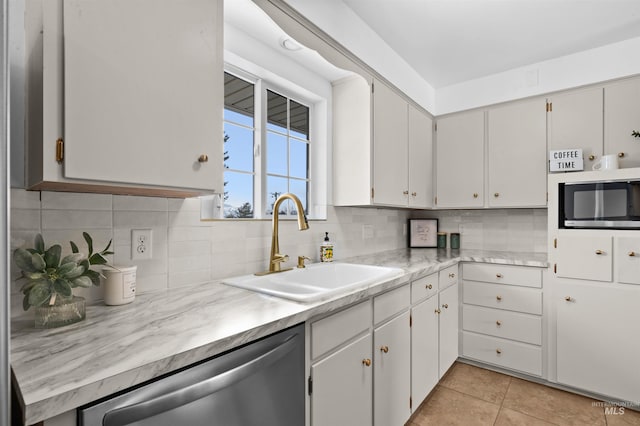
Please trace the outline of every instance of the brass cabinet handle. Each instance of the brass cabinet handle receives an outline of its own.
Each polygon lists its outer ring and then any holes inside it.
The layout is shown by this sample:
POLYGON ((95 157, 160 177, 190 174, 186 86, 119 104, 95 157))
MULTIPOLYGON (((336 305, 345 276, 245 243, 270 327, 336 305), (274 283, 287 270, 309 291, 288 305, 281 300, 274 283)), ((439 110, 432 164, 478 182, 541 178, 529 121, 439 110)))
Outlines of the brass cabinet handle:
POLYGON ((633 257, 637 256, 636 255, 634 251, 630 251, 629 253, 628 251, 628 256, 633 257))
POLYGON ((388 353, 389 351, 389 347, 385 345, 380 348, 380 351, 384 353, 388 353))
POLYGON ((473 196, 473 198, 478 198, 478 193, 474 193, 473 196))
POLYGON ((595 160, 596 156, 592 154, 590 155, 589 155, 588 159, 591 161, 595 160))
POLYGON ((205 154, 203 154, 198 157, 198 162, 203 163, 208 162, 208 156, 205 154))
POLYGON ((601 250, 596 250, 595 253, 597 255, 602 255, 604 252, 601 250))
POLYGON ((450 273, 449 276, 449 278, 453 278, 457 275, 454 273, 450 273))
POLYGON ((496 276, 496 278, 503 278, 503 275, 501 273, 497 273, 496 276))
POLYGON ((448 309, 448 304, 443 304, 442 307, 446 309, 448 309))
POLYGON ((625 154, 624 152, 620 152, 619 154, 618 152, 618 157, 621 158, 622 158, 626 155, 625 154))
POLYGON ((406 189, 404 192, 403 190, 403 195, 408 195, 409 193, 408 189, 407 191, 406 189))
POLYGON ((426 289, 432 290, 431 289, 433 288, 432 284, 428 284, 427 286, 426 284, 426 289))
POLYGON ((495 194, 494 192, 494 196, 495 198, 499 197, 500 194, 496 192, 495 194))
POLYGON ((497 348, 496 351, 497 354, 501 354, 502 353, 501 349, 497 348))
POLYGON ((437 314, 440 314, 441 312, 441 310, 440 309, 436 309, 434 312, 437 314))
POLYGON ((417 192, 413 192, 410 194, 414 197, 418 196, 417 195, 417 192))
POLYGON ((497 320, 496 323, 497 326, 501 326, 502 324, 500 320, 497 320))
POLYGON ((368 367, 371 365, 371 359, 370 359, 367 358, 362 360, 362 364, 368 367))
POLYGON ((502 296, 498 295, 497 297, 496 295, 496 300, 499 301, 503 300, 502 299, 502 296))
POLYGON ((569 302, 573 301, 572 300, 571 296, 565 296, 565 301, 569 302))

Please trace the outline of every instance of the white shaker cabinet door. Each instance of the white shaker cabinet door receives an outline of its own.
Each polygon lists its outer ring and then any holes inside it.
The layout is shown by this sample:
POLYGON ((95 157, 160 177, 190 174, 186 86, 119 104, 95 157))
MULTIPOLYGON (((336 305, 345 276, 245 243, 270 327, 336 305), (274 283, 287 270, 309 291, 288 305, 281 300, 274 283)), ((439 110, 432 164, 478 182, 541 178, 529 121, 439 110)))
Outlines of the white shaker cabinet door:
POLYGON ((458 283, 447 288, 439 293, 439 308, 440 312, 439 337, 439 375, 441 379, 458 357, 459 341, 458 336, 459 312, 458 283))
POLYGON ((586 235, 584 236, 562 236, 557 239, 556 273, 558 277, 579 279, 608 282, 611 282, 613 278, 613 267, 612 236, 607 236, 586 235))
POLYGON ((439 324, 437 311, 438 307, 438 296, 436 294, 412 308, 411 347, 411 395, 413 402, 412 406, 413 410, 417 409, 422 402, 436 385, 439 379, 439 369, 438 365, 439 353, 438 332, 439 324))
POLYGON ((488 109, 488 185, 489 189, 488 200, 489 207, 505 207, 546 206, 547 178, 546 160, 547 156, 546 143, 546 100, 540 98, 488 109))
POLYGON ((484 111, 473 111, 466 113, 458 114, 442 118, 437 121, 436 138, 436 207, 445 208, 483 207, 484 200, 484 111))
POLYGON ((408 157, 409 203, 409 207, 422 208, 430 208, 433 204, 433 150, 432 119, 427 115, 409 104, 408 127, 408 157))
POLYGON ((615 256, 616 271, 618 275, 616 279, 617 282, 628 284, 640 284, 640 238, 632 237, 616 237, 615 256))
POLYGON ((584 163, 584 170, 591 170, 593 165, 600 157, 603 151, 603 88, 591 88, 589 89, 572 91, 567 93, 555 95, 548 99, 550 105, 548 115, 548 150, 556 150, 578 148, 583 149, 584 163))
POLYGON ((64 103, 65 177, 101 181, 198 189, 222 192, 222 113, 223 97, 222 0, 191 0, 187 6, 183 0, 114 0, 108 1, 64 0, 64 103))
POLYGON ((374 193, 373 200, 375 204, 399 206, 406 206, 408 202, 408 174, 407 169, 408 163, 408 104, 403 98, 384 84, 376 81, 373 97, 374 101, 373 112, 374 163, 373 172, 374 193))
POLYGON ((637 365, 640 354, 640 312, 640 287, 580 282, 568 284, 559 284, 553 293, 557 312, 557 379, 560 383, 626 401, 640 401, 640 370, 637 365))
POLYGON ((640 167, 640 139, 631 135, 633 130, 640 132, 640 78, 632 79, 610 84, 604 87, 604 153, 609 154, 617 154, 620 168, 635 167, 640 167))

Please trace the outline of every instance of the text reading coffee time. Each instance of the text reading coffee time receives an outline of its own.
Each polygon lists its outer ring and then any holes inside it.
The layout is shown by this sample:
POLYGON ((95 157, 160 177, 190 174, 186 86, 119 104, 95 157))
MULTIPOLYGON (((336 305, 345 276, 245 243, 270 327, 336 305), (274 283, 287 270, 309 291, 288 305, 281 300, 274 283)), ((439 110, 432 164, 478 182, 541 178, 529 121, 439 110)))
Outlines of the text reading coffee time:
POLYGON ((549 151, 549 168, 551 172, 558 171, 570 171, 583 170, 583 160, 582 149, 567 149, 565 150, 549 151))

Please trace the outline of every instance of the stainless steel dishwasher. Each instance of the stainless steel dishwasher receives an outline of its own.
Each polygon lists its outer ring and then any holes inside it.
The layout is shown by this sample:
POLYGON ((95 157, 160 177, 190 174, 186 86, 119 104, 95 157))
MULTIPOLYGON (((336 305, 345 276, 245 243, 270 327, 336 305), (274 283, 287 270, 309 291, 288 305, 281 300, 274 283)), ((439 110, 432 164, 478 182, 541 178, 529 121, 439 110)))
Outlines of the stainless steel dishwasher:
POLYGON ((197 426, 201 425, 214 426, 299 426, 305 423, 304 342, 304 325, 300 324, 229 352, 115 396, 78 409, 78 424, 88 426, 122 426, 126 425, 145 426, 197 426))

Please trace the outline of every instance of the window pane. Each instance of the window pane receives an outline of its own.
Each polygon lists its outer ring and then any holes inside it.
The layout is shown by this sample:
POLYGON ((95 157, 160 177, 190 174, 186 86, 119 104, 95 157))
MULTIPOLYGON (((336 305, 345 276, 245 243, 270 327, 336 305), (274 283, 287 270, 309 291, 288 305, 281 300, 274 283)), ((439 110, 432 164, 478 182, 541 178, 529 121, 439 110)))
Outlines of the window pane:
POLYGON ((231 171, 225 171, 224 176, 225 183, 224 204, 224 217, 230 218, 241 217, 253 217, 253 174, 239 173, 231 171))
MULTIPOLYGON (((267 176, 267 193, 265 211, 266 215, 271 215, 273 210, 273 205, 278 197, 283 194, 288 192, 288 183, 286 178, 277 177, 271 176, 267 176)), ((288 202, 284 202, 279 209, 279 213, 286 214, 288 202)))
POLYGON ((309 108, 295 101, 291 100, 290 103, 290 125, 291 135, 300 139, 309 140, 309 108))
POLYGON ((288 126, 287 118, 288 114, 287 107, 287 98, 269 90, 267 90, 267 129, 284 133, 286 133, 288 126))
POLYGON ((254 106, 254 85, 231 74, 224 72, 224 79, 225 107, 225 114, 224 119, 244 124, 253 128, 254 106))
POLYGON ((267 165, 267 173, 285 175, 287 174, 287 140, 286 136, 270 132, 267 132, 267 155, 266 159, 267 165))
POLYGON ((225 138, 224 147, 225 159, 224 164, 225 168, 250 172, 254 172, 254 158, 253 154, 254 142, 253 138, 254 134, 253 130, 238 126, 228 123, 224 123, 224 130, 225 138))
MULTIPOLYGON (((304 206, 305 214, 309 213, 308 212, 307 196, 308 192, 308 184, 306 181, 302 180, 291 179, 289 183, 289 191, 297 196, 300 200, 304 206)), ((295 205, 292 204, 292 209, 291 214, 298 214, 295 210, 295 205)))
POLYGON ((289 175, 295 177, 306 179, 308 176, 308 144, 291 138, 290 145, 290 156, 289 175))

